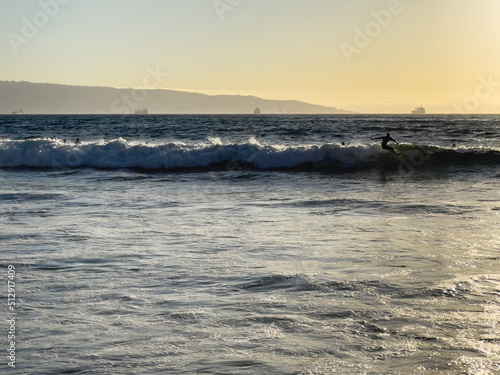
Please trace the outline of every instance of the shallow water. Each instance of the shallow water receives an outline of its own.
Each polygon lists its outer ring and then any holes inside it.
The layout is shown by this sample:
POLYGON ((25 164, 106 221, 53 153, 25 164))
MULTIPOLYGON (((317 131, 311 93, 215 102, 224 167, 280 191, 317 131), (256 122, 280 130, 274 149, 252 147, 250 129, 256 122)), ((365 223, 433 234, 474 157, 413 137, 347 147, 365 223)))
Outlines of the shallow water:
MULTIPOLYGON (((16 369, 10 373, 206 374, 494 374, 500 372, 500 306, 499 165, 494 157, 483 163, 414 163, 411 170, 390 164, 358 168, 322 168, 262 169, 236 162, 236 168, 219 167, 184 170, 156 170, 59 166, 50 168, 0 168, 1 264, 15 264, 17 310, 16 369)), ((286 118, 282 118, 283 146, 299 145, 286 134, 286 118)), ((237 138, 215 133, 222 143, 237 144, 237 138)), ((302 143, 314 144, 315 132, 302 143)), ((373 119, 372 130, 379 126, 377 117, 373 119)), ((333 121, 326 115, 323 126, 333 121)), ((175 136, 162 142, 180 141, 175 136)), ((499 150, 488 145, 488 153, 499 150)), ((270 146, 260 141, 259 149, 270 146)), ((359 120, 368 128, 365 117, 359 120)))

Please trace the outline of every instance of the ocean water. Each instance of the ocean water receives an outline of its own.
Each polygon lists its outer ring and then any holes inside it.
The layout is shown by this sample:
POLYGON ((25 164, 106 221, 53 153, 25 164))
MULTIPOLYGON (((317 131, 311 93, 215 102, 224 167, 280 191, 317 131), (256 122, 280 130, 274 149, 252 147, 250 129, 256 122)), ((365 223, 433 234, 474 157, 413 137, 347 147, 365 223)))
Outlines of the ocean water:
POLYGON ((15 368, 9 365, 8 323, 2 328, 2 373, 17 374, 500 374, 500 116, 153 116, 20 116, 0 116, 0 261, 4 286, 0 299, 5 322, 15 314, 15 368), (372 139, 388 132, 399 142, 399 157, 383 149, 372 139), (8 310, 7 282, 15 271, 15 309, 8 310))

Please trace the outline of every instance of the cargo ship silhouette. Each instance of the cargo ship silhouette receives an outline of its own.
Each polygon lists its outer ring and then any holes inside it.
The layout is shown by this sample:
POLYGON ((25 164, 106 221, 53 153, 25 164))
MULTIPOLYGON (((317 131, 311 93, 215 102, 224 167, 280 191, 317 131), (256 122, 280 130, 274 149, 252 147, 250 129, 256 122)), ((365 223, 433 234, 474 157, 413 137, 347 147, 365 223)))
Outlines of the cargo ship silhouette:
POLYGON ((423 106, 415 108, 412 112, 412 114, 422 115, 426 113, 426 111, 424 107, 423 106))

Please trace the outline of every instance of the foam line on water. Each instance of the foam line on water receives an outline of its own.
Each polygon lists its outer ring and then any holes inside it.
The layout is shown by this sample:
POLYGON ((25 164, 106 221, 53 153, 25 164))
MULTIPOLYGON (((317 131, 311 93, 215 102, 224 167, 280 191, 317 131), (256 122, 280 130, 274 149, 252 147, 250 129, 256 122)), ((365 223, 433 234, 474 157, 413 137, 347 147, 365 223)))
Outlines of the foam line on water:
MULTIPOLYGON (((262 145, 254 140, 244 143, 235 143, 223 144, 219 141, 201 144, 166 143, 162 144, 130 143, 123 139, 119 139, 106 142, 90 142, 77 145, 64 143, 57 139, 32 139, 28 140, 5 140, 0 142, 0 168, 14 167, 49 168, 53 167, 74 168, 86 167, 111 169, 124 168, 139 168, 148 170, 162 170, 200 168, 206 168, 233 162, 255 169, 279 169, 290 168, 311 170, 323 168, 331 168, 348 169, 352 168, 367 169, 376 167, 382 163, 396 166, 401 162, 396 156, 381 148, 379 144, 342 146, 329 144, 288 146, 278 145, 262 145)), ((489 165, 500 163, 500 152, 492 149, 473 150, 469 149, 447 149, 436 146, 401 145, 398 149, 405 156, 416 158, 433 166, 452 163, 481 164, 489 165)))

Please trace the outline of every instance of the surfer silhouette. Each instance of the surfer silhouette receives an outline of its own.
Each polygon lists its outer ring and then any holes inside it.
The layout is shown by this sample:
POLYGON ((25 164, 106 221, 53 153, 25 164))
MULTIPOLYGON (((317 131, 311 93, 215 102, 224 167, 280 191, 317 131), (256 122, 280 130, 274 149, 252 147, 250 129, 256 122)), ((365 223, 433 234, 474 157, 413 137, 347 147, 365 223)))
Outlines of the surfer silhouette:
POLYGON ((391 147, 386 144, 390 141, 396 142, 394 143, 399 144, 397 141, 390 136, 390 133, 387 133, 387 135, 383 137, 380 137, 372 138, 372 140, 382 139, 382 148, 390 151, 397 155, 400 155, 391 147))

